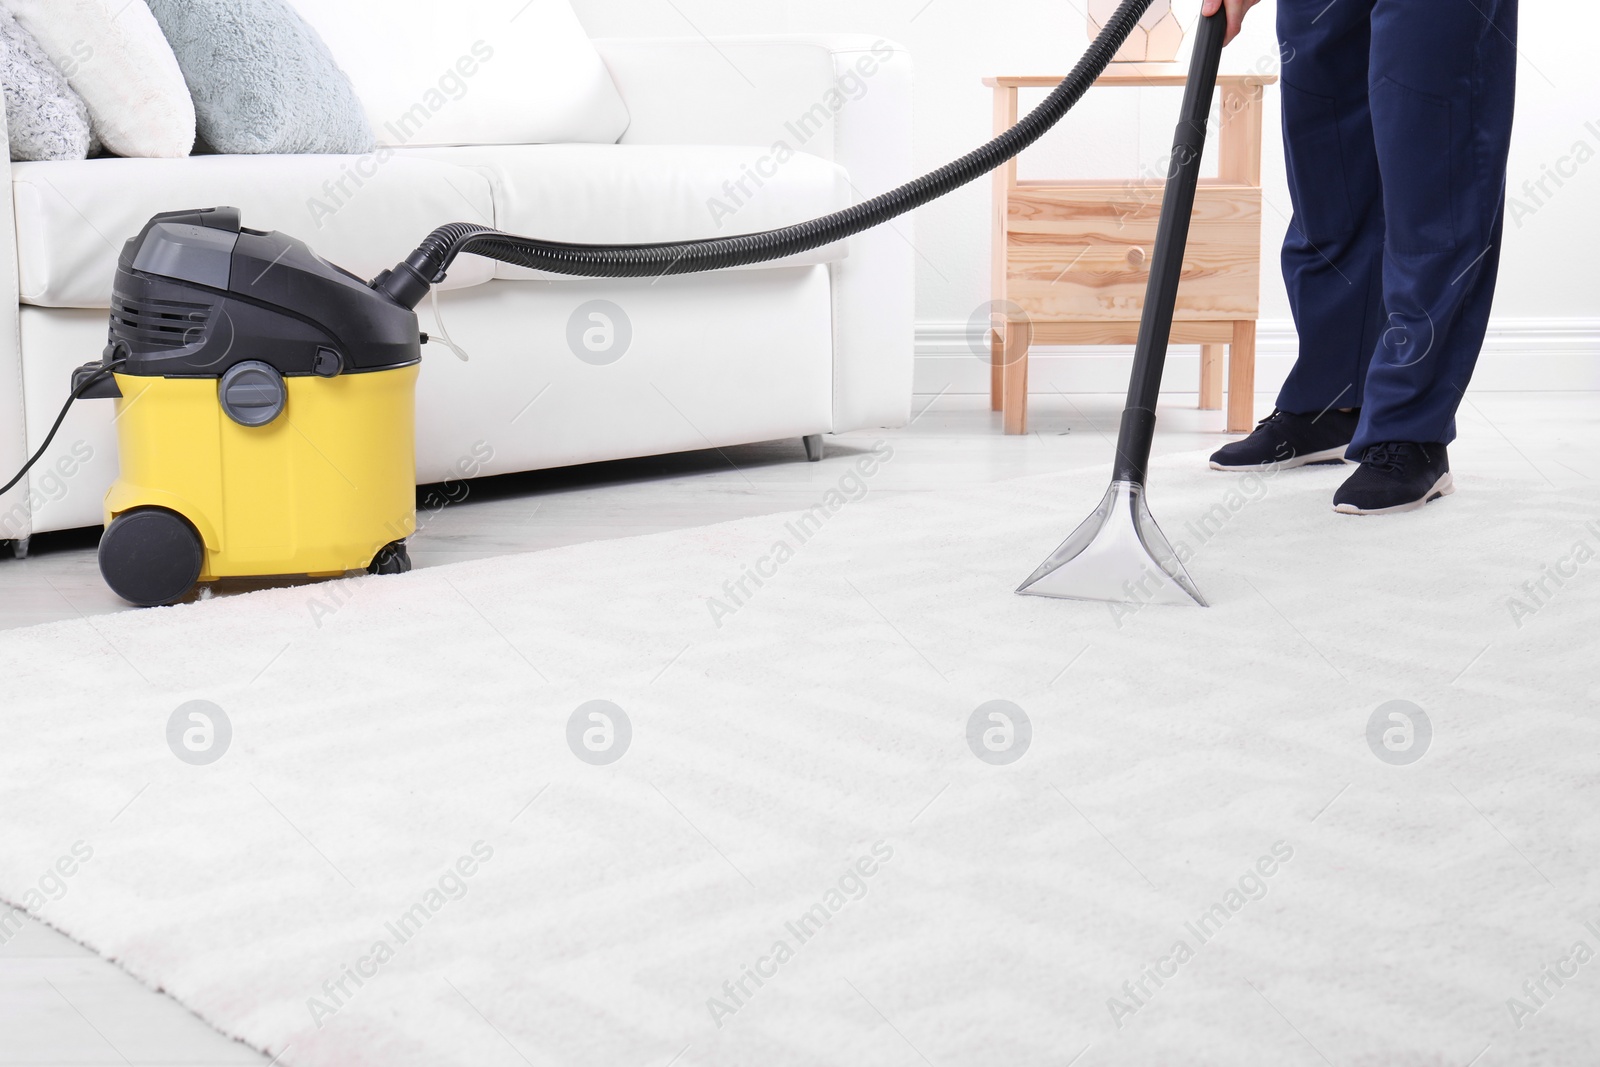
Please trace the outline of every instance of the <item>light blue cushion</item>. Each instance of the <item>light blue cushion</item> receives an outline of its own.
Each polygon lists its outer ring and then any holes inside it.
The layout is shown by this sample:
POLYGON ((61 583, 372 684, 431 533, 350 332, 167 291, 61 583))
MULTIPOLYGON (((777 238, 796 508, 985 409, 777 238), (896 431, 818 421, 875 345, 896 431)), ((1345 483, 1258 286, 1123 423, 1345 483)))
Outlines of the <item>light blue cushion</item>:
POLYGON ((194 100, 199 136, 217 152, 228 154, 357 154, 372 151, 376 140, 351 83, 314 30, 283 0, 146 0, 174 52, 194 100))

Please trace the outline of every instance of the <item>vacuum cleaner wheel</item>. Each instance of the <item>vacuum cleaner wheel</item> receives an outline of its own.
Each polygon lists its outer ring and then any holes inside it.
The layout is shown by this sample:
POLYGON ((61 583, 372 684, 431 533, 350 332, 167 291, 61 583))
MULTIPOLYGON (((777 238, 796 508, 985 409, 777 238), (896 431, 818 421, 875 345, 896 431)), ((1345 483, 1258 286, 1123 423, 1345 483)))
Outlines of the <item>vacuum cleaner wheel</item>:
POLYGON ((370 574, 383 575, 408 573, 413 567, 404 541, 394 541, 383 547, 375 556, 367 569, 370 574))
POLYGON ((150 506, 133 509, 120 515, 107 527, 100 541, 98 556, 100 570, 108 586, 121 598, 137 606, 147 607, 171 604, 181 600, 195 584, 201 572, 204 559, 204 546, 193 526, 182 515, 165 508, 150 506))

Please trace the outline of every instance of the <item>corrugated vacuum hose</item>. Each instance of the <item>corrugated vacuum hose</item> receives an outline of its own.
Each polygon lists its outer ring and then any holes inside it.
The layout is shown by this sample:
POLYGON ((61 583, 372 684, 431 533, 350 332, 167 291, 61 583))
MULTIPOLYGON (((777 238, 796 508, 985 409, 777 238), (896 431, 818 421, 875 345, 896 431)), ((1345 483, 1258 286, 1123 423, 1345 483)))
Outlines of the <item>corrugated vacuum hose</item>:
POLYGON ((373 281, 373 287, 406 307, 415 308, 432 285, 442 281, 457 255, 469 252, 514 265, 558 274, 608 278, 665 276, 747 266, 803 253, 847 238, 880 225, 943 196, 993 171, 1032 145, 1059 122, 1092 87, 1148 9, 1153 0, 1124 0, 1067 78, 1034 111, 986 145, 936 171, 889 192, 833 214, 789 227, 723 238, 644 245, 592 245, 555 242, 508 234, 474 224, 456 223, 442 226, 429 235, 411 256, 373 281))

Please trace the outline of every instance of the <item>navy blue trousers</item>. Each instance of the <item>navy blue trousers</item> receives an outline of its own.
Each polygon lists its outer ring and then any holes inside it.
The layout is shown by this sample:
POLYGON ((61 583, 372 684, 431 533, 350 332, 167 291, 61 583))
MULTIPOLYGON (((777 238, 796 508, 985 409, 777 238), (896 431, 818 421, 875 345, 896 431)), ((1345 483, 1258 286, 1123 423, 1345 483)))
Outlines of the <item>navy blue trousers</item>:
POLYGON ((1276 405, 1287 412, 1316 414, 1332 407, 1362 409, 1350 457, 1384 440, 1447 443, 1455 438, 1455 416, 1483 345, 1498 274, 1515 91, 1517 0, 1278 0, 1278 28, 1284 59, 1282 71, 1283 126, 1293 213, 1281 264, 1300 340, 1299 356, 1276 405))

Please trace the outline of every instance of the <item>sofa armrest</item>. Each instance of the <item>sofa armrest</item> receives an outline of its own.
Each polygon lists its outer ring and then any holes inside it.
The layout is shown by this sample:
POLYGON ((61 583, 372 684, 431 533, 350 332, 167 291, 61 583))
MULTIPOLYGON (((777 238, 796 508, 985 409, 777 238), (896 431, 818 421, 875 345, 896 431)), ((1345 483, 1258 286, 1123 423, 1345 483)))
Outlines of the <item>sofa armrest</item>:
MULTIPOLYGON (((27 459, 27 440, 19 326, 19 280, 15 223, 12 194, 12 169, 9 152, 0 161, 0 177, 6 202, 0 213, 0 485, 9 479, 27 459)), ((0 540, 29 538, 32 529, 29 499, 29 479, 25 478, 10 492, 0 497, 0 540)), ((9 142, 6 118, 0 108, 0 143, 9 142)))
MULTIPOLYGON (((858 202, 899 186, 915 176, 912 146, 912 61, 908 51, 884 39, 861 35, 803 35, 701 39, 604 39, 595 41, 632 117, 621 144, 702 144, 739 145, 804 152, 834 161, 847 172, 858 202)), ((915 253, 909 216, 853 239, 848 259, 834 265, 834 431, 904 424, 909 418, 913 371, 915 253)))

